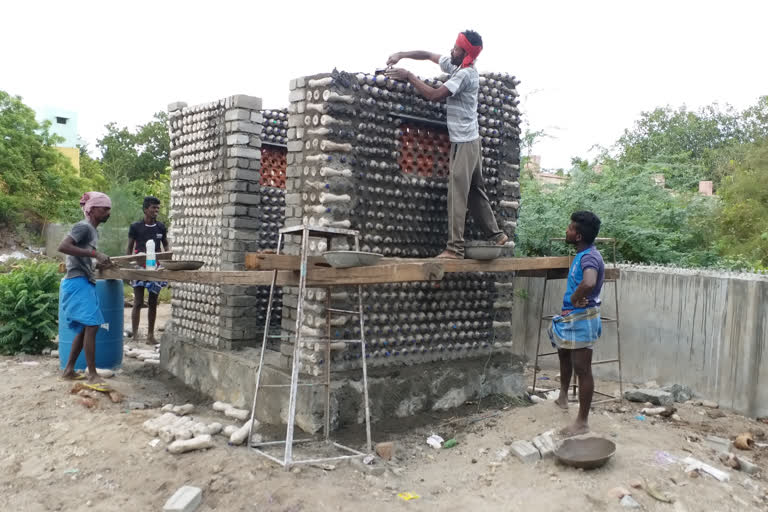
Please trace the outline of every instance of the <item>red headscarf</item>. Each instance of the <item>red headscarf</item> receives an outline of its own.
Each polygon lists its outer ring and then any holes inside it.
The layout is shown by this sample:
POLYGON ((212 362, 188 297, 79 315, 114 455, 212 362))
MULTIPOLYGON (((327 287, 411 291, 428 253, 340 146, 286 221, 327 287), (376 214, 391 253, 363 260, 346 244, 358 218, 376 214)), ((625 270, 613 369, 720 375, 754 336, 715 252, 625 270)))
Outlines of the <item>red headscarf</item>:
POLYGON ((466 53, 460 68, 465 68, 471 65, 480 53, 482 50, 482 46, 473 46, 466 37, 463 33, 459 33, 456 41, 456 45, 463 49, 466 53))
POLYGON ((100 192, 92 191, 94 192, 88 192, 83 195, 80 200, 80 205, 86 218, 88 218, 93 207, 107 207, 111 208, 111 200, 107 195, 100 192))

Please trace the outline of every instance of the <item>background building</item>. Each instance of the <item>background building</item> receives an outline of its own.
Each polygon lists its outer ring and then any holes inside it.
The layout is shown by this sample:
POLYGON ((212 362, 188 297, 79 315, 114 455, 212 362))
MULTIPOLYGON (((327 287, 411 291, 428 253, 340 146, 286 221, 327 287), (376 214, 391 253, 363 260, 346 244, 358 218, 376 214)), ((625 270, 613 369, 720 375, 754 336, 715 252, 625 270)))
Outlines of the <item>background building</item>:
POLYGON ((38 113, 39 121, 50 121, 50 132, 62 137, 64 141, 58 143, 57 148, 62 153, 69 158, 75 168, 79 171, 80 166, 79 159, 79 148, 77 147, 79 139, 77 127, 77 113, 62 109, 49 107, 42 110, 38 113))

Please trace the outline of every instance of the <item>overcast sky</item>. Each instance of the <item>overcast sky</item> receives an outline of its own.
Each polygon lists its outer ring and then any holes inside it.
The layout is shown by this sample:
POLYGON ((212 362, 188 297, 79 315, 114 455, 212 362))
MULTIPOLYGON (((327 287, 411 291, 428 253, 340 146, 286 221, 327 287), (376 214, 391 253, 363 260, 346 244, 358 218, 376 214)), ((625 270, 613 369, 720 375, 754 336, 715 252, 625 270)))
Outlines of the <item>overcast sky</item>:
MULTIPOLYGON (((399 50, 423 49, 447 54, 458 32, 471 27, 483 36, 484 50, 476 64, 480 71, 506 71, 519 77, 522 105, 532 129, 543 129, 554 137, 535 146, 545 168, 567 167, 572 156, 587 156, 593 144, 609 145, 645 110, 668 104, 694 108, 717 101, 743 108, 768 92, 766 25, 768 2, 762 1, 553 1, 454 2, 378 1, 205 1, 51 1, 7 1, 0 6, 1 30, 0 89, 22 96, 34 109, 51 106, 78 112, 80 135, 92 148, 108 122, 131 126, 148 121, 153 113, 178 100, 193 104, 241 93, 263 97, 265 108, 287 107, 288 83, 291 78, 334 69, 369 72, 383 66, 388 55, 399 50)), ((403 62, 406 67, 425 77, 439 73, 434 64, 403 62)))

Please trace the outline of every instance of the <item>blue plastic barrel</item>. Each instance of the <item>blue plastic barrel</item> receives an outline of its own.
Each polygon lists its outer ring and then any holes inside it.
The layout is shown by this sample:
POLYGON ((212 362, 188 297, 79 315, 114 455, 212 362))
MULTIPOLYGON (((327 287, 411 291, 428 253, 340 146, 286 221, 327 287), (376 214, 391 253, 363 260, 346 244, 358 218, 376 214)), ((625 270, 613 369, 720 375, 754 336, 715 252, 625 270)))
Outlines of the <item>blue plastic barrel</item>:
MULTIPOLYGON (((114 369, 121 366, 123 355, 123 325, 124 297, 123 280, 96 280, 96 292, 105 322, 97 331, 96 340, 95 359, 96 367, 102 369, 114 369)), ((60 301, 59 312, 59 342, 58 347, 61 370, 66 366, 74 339, 78 333, 71 329, 65 320, 60 301)), ((82 370, 86 368, 85 353, 83 349, 76 360, 75 369, 82 370)))

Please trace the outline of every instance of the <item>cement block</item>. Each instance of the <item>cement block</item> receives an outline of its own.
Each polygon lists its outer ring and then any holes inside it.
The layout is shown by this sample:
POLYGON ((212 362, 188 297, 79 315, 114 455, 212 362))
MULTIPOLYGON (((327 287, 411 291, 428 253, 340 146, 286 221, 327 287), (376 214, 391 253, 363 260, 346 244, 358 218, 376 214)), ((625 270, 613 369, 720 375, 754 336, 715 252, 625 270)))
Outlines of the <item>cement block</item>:
POLYGON ((251 112, 251 116, 250 118, 251 122, 259 124, 263 124, 264 118, 262 113, 260 112, 251 112))
POLYGON ((287 150, 290 152, 297 152, 302 150, 303 146, 302 142, 300 141, 292 140, 287 142, 287 150))
POLYGON ((251 111, 244 109, 233 109, 225 111, 225 121, 231 121, 244 120, 249 121, 251 118, 251 111))
MULTIPOLYGON (((243 192, 247 191, 248 184, 244 181, 242 181, 243 178, 236 178, 230 181, 226 181, 222 183, 222 189, 226 192, 243 192)), ((230 174, 233 171, 237 171, 237 169, 230 169, 230 174)), ((251 170, 246 172, 252 172, 251 170)), ((254 179, 259 179, 257 178, 251 178, 254 179)))
POLYGON ((253 135, 252 135, 249 140, 248 144, 253 147, 260 148, 261 148, 262 144, 261 138, 259 136, 253 135))
POLYGON ((300 77, 295 79, 296 81, 296 87, 298 88, 302 88, 306 86, 306 81, 305 77, 300 77))
POLYGON ((226 141, 228 145, 245 145, 249 144, 251 139, 250 135, 241 133, 236 134, 228 135, 226 141))
POLYGON ((555 448, 555 444, 550 434, 547 433, 534 437, 532 441, 533 444, 539 452, 541 458, 546 458, 552 456, 554 453, 555 448))
POLYGON ((726 453, 730 451, 732 442, 728 439, 720 437, 711 435, 705 438, 705 444, 717 452, 726 453))
POLYGON ((634 390, 628 390, 624 392, 624 398, 630 401, 637 402, 643 402, 641 403, 649 402, 655 405, 663 406, 670 405, 674 402, 673 396, 671 393, 658 389, 638 389, 634 390))
POLYGON ((234 107, 245 108, 255 110, 262 110, 262 100, 261 98, 245 95, 235 95, 231 97, 232 101, 232 106, 234 107))
POLYGON ((513 442, 510 448, 511 453, 517 457, 523 462, 528 463, 538 461, 541 457, 540 453, 538 450, 531 442, 523 440, 519 440, 514 442, 513 442))
POLYGON ((235 158, 239 158, 256 159, 260 160, 261 156, 261 150, 245 147, 236 146, 229 148, 228 153, 229 156, 235 158))
POLYGON ((289 82, 289 90, 292 91, 296 89, 296 79, 291 79, 289 82))
POLYGON ((202 491, 200 488, 189 486, 183 486, 176 491, 168 500, 165 504, 163 510, 165 512, 193 512, 198 508, 202 501, 202 491))
POLYGON ((177 101, 179 102, 173 102, 168 104, 168 111, 171 112, 179 110, 181 110, 189 105, 185 102, 177 101))
POLYGON ((305 96, 306 93, 304 89, 294 89, 289 92, 289 102, 296 102, 304 100, 305 96))
POLYGON ((229 196, 230 202, 245 205, 256 205, 260 204, 261 196, 260 194, 234 193, 229 196))
POLYGON ((227 127, 229 132, 243 132, 255 134, 261 134, 263 127, 263 125, 248 121, 234 121, 230 123, 229 122, 227 127))
POLYGON ((244 206, 234 205, 229 206, 224 206, 222 209, 222 215, 227 216, 243 216, 248 214, 248 207, 244 206))

